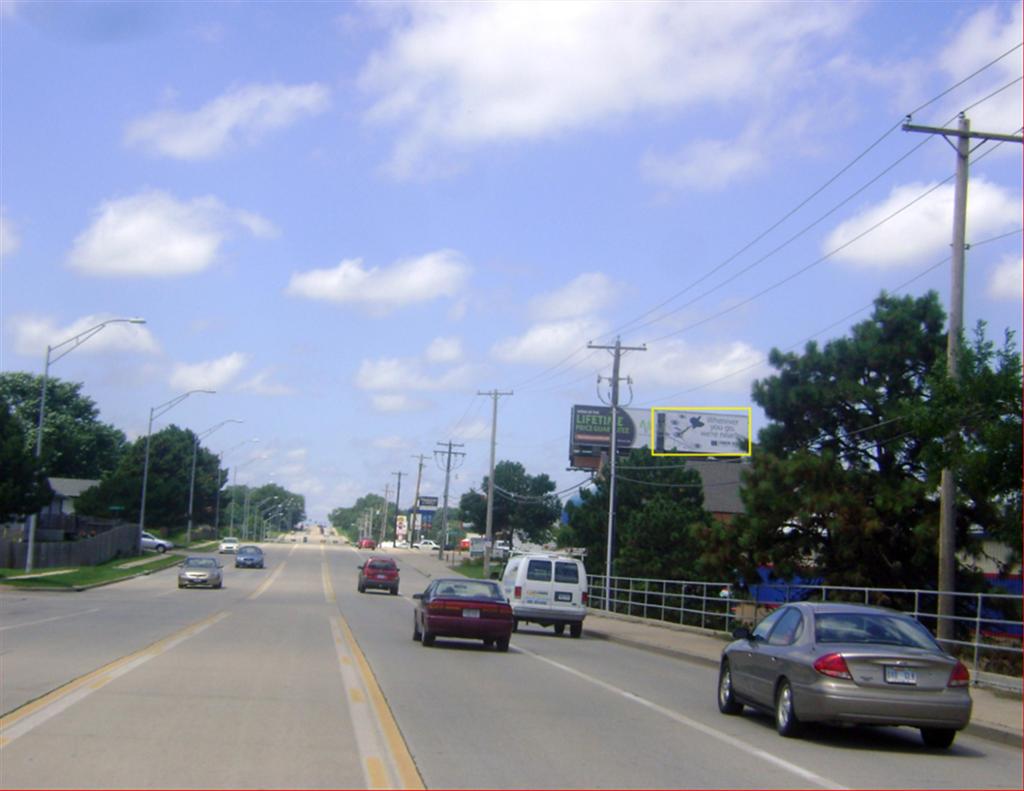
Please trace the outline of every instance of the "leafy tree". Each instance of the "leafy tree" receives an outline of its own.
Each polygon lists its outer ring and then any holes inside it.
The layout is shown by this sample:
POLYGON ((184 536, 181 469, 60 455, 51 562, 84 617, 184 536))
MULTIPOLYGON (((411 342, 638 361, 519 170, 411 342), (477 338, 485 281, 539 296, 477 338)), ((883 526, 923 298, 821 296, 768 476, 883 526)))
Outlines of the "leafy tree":
POLYGON ((1016 409, 1017 440, 1016 489, 1020 488, 1019 414, 1019 360, 1014 368, 1007 359, 1001 373, 990 371, 991 350, 983 343, 969 354, 971 373, 962 388, 952 391, 944 381, 945 317, 936 293, 917 298, 880 295, 871 318, 853 327, 850 336, 831 341, 822 349, 810 342, 801 355, 772 350, 770 362, 779 373, 754 383, 753 396, 771 422, 761 430, 741 492, 747 511, 731 525, 717 527, 707 536, 707 563, 721 575, 736 570, 749 575, 757 564, 771 562, 783 577, 809 564, 831 584, 883 587, 925 587, 935 582, 937 559, 938 503, 936 487, 940 457, 952 455, 969 462, 960 477, 972 480, 976 508, 961 513, 958 546, 967 546, 969 521, 988 517, 979 499, 993 489, 984 479, 991 463, 980 458, 992 439, 977 417, 1014 424, 1006 409, 1016 409), (985 383, 991 376, 1016 377, 1017 401, 996 399, 985 383), (970 425, 951 416, 965 407, 968 392, 974 400, 970 425), (960 424, 962 440, 944 448, 944 434, 960 424))
MULTIPOLYGON (((552 526, 561 513, 561 502, 554 492, 556 484, 545 474, 529 475, 521 463, 510 461, 501 461, 496 464, 494 473, 495 489, 492 530, 494 539, 503 534, 511 547, 515 533, 529 541, 539 543, 548 540, 552 526)), ((484 476, 479 492, 473 488, 459 499, 459 509, 464 520, 473 522, 479 531, 486 526, 487 496, 489 476, 484 476)), ((452 520, 451 508, 448 516, 452 520)))
MULTIPOLYGON (((179 529, 187 522, 192 457, 196 434, 172 425, 151 436, 146 506, 146 525, 179 529)), ((135 522, 139 517, 146 439, 142 437, 133 443, 114 472, 102 479, 99 485, 83 493, 76 502, 76 512, 103 517, 118 517, 135 522)), ((212 523, 215 502, 219 460, 216 455, 200 447, 196 459, 194 523, 212 523)))
MULTIPOLYGON (((354 505, 348 508, 340 507, 336 508, 329 513, 328 518, 332 525, 351 539, 356 541, 365 523, 372 525, 372 537, 379 537, 380 513, 385 507, 384 498, 377 494, 369 493, 357 499, 354 505)), ((388 507, 389 515, 393 518, 385 524, 394 525, 393 508, 388 507)))
MULTIPOLYGON (((82 384, 66 382, 50 376, 47 383, 46 411, 44 420, 41 468, 50 476, 78 478, 101 478, 112 472, 118 465, 128 443, 123 432, 99 420, 99 412, 94 401, 81 393, 82 384)), ((39 413, 42 377, 20 372, 0 373, 0 394, 12 407, 13 413, 34 445, 39 413)))
POLYGON ((16 419, 4 397, 0 394, 0 469, 4 470, 0 482, 0 522, 17 519, 24 515, 38 511, 51 501, 53 494, 45 477, 40 470, 21 422, 16 419))
MULTIPOLYGON (((712 515, 703 508, 703 487, 699 474, 676 459, 653 456, 646 450, 634 450, 622 458, 616 482, 616 514, 613 570, 616 575, 665 579, 695 579, 699 574, 700 546, 696 536, 710 529, 712 515)), ((570 503, 568 510, 574 545, 586 547, 588 573, 603 573, 606 565, 609 480, 604 477, 596 480, 594 487, 580 491, 581 503, 570 503)))

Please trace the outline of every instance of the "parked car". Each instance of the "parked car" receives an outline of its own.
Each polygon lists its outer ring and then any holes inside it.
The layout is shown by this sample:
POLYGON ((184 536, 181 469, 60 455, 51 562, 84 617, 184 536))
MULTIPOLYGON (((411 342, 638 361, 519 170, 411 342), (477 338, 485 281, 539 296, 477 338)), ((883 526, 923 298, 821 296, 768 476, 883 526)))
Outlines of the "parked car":
POLYGON ((239 539, 236 537, 226 537, 221 540, 219 547, 219 553, 234 553, 237 551, 239 544, 239 539))
POLYGON ((235 568, 258 568, 263 569, 265 565, 264 553, 260 547, 253 545, 245 545, 239 547, 235 554, 235 568))
POLYGON ((164 553, 175 545, 171 542, 157 537, 148 532, 143 531, 141 534, 140 546, 141 550, 154 550, 160 553, 164 553))
POLYGON ((434 645, 436 637, 448 637, 482 640, 486 647, 496 645, 498 651, 508 651, 512 629, 512 609, 496 581, 460 578, 440 578, 431 582, 423 593, 413 594, 417 604, 414 614, 413 638, 427 647, 434 645))
POLYGON ((718 688, 718 707, 723 714, 736 715, 747 705, 773 713, 777 732, 786 737, 798 735, 803 724, 812 722, 917 727, 927 747, 949 748, 957 732, 969 724, 972 706, 969 690, 969 672, 961 661, 943 651, 927 629, 910 616, 895 611, 864 605, 802 602, 780 607, 764 618, 752 631, 744 626, 733 631, 734 640, 722 651, 718 688))
POLYGON ((189 556, 183 561, 178 574, 178 588, 198 586, 216 588, 223 588, 223 575, 221 563, 215 558, 199 556, 189 556))
POLYGON ((416 549, 431 550, 435 551, 440 547, 437 543, 431 540, 427 539, 426 540, 422 540, 413 544, 413 548, 416 549))
POLYGON ((376 540, 369 538, 363 538, 358 541, 357 547, 360 549, 369 549, 371 550, 376 549, 377 545, 376 540))
POLYGON ((397 595, 399 591, 400 577, 398 566, 392 558, 371 556, 367 561, 358 567, 359 571, 357 586, 358 592, 362 593, 369 589, 384 589, 389 591, 391 595, 397 595))
POLYGON ((513 631, 517 630, 520 622, 534 622, 544 627, 553 626, 556 634, 563 634, 567 625, 573 638, 581 636, 588 603, 587 575, 582 560, 565 555, 541 553, 531 553, 512 557, 506 565, 502 577, 502 589, 511 604, 514 614, 513 631))

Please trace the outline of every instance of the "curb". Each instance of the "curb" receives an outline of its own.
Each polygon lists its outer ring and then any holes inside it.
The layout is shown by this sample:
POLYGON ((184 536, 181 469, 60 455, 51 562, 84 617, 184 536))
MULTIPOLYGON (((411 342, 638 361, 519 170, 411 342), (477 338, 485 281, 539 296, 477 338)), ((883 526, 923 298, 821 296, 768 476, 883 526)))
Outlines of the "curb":
POLYGON ((68 587, 50 587, 34 586, 30 588, 13 585, 9 585, 10 590, 71 593, 76 592, 81 592, 97 588, 111 585, 175 568, 175 566, 169 566, 162 569, 149 570, 112 580, 105 581, 84 585, 80 585, 68 587))

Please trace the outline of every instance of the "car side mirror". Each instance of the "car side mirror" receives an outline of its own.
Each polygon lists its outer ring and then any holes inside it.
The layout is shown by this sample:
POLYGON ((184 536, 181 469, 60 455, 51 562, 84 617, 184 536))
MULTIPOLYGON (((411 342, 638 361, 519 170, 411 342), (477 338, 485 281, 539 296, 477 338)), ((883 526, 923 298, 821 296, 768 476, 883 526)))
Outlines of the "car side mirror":
POLYGON ((363 569, 365 564, 360 564, 357 568, 358 570, 362 570, 363 569))
POLYGON ((424 595, 423 593, 416 593, 411 597, 415 600, 419 600, 423 599, 424 595))
POLYGON ((733 630, 732 635, 733 639, 743 639, 748 640, 752 639, 752 634, 750 629, 745 626, 740 626, 733 630))
POLYGON ((223 568, 223 564, 219 561, 217 561, 217 567, 219 568, 223 568))

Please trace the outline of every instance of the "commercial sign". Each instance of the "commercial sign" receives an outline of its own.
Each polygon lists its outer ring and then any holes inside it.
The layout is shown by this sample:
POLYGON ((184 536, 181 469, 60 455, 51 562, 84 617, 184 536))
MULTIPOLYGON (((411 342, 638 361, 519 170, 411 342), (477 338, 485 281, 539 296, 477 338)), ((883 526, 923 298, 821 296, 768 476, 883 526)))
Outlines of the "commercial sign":
MULTIPOLYGON (((611 442, 611 407, 599 406, 576 405, 572 409, 570 451, 570 463, 575 467, 596 468, 603 453, 607 455, 611 442)), ((633 448, 648 447, 650 442, 650 424, 651 416, 650 411, 620 407, 618 411, 618 423, 616 429, 616 444, 621 454, 633 448)))
POLYGON ((436 510, 439 503, 439 498, 436 496, 420 496, 417 501, 417 510, 436 510))
POLYGON ((655 426, 653 455, 742 456, 749 456, 751 452, 751 409, 747 407, 656 407, 651 410, 655 426))

